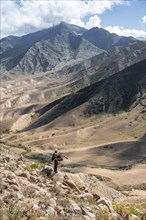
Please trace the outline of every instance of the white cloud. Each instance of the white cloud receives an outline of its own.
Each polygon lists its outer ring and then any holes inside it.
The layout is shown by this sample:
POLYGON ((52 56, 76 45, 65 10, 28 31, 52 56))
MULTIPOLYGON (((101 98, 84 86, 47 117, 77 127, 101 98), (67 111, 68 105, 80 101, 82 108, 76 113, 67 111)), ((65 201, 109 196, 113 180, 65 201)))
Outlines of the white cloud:
POLYGON ((81 27, 83 27, 87 29, 89 29, 93 27, 99 27, 100 29, 101 25, 100 22, 101 24, 101 19, 96 15, 91 17, 90 17, 88 21, 86 22, 81 21, 81 19, 72 19, 70 23, 73 24, 75 24, 81 27))
POLYGON ((91 16, 89 20, 85 25, 86 28, 89 29, 93 27, 99 27, 100 29, 101 25, 100 22, 101 24, 101 19, 96 15, 92 17, 91 16))
POLYGON ((114 26, 109 26, 105 28, 107 30, 112 33, 115 33, 121 36, 132 36, 139 39, 146 39, 146 32, 142 30, 132 29, 125 29, 124 27, 114 26))
POLYGON ((146 17, 145 15, 142 19, 142 23, 146 23, 146 17))
POLYGON ((92 25, 100 26, 100 20, 97 14, 102 14, 105 10, 109 10, 115 5, 127 4, 126 0, 109 0, 99 1, 87 0, 89 1, 75 0, 77 1, 71 0, 67 1, 63 0, 28 0, 30 1, 22 0, 1 0, 1 37, 9 35, 20 35, 38 30, 52 26, 58 24, 61 20, 69 23, 73 23, 77 25, 80 25, 84 27, 92 27, 92 25), (88 22, 84 23, 84 16, 89 16, 90 18, 88 22))

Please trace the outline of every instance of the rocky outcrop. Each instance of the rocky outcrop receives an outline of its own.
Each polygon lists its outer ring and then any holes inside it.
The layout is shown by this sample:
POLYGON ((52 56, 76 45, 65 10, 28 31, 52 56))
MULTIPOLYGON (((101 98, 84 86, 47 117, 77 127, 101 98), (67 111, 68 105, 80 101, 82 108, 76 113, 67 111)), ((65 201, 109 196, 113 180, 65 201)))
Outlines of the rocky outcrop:
MULTIPOLYGON (((1 152, 0 157, 0 212, 3 219, 14 219, 16 215, 18 220, 34 219, 43 220, 51 219, 55 220, 80 219, 94 220, 103 219, 105 215, 108 219, 123 220, 122 212, 118 214, 112 205, 112 197, 110 195, 116 195, 114 201, 118 201, 118 198, 124 197, 121 193, 114 191, 102 183, 95 177, 83 174, 68 174, 61 172, 54 174, 51 167, 40 164, 34 167, 34 162, 29 161, 22 156, 17 155, 10 151, 6 145, 1 144, 0 147, 1 152)), ((140 217, 129 214, 127 220, 138 220, 140 217)))

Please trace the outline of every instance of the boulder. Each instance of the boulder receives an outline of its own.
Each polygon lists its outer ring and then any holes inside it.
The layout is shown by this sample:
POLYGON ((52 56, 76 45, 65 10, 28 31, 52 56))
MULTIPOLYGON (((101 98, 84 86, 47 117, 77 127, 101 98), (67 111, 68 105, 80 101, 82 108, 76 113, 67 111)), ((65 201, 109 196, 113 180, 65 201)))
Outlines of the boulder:
POLYGON ((68 186, 73 189, 74 189, 78 192, 80 192, 80 191, 76 184, 66 175, 65 174, 63 184, 68 186))
POLYGON ((110 219, 111 220, 123 220, 123 219, 118 213, 114 212, 112 214, 111 212, 110 219))
POLYGON ((96 201, 100 199, 101 197, 102 196, 96 193, 91 194, 93 195, 93 197, 96 201))
POLYGON ((16 177, 15 173, 11 172, 7 173, 6 171, 5 175, 9 180, 16 179, 16 177))
POLYGON ((141 220, 141 218, 133 214, 131 214, 131 217, 130 215, 129 220, 141 220))
POLYGON ((33 210, 38 211, 36 210, 40 210, 40 209, 39 205, 35 203, 33 206, 33 210))
POLYGON ((38 192, 40 196, 46 196, 47 193, 45 189, 39 188, 38 187, 38 192))
POLYGON ((11 191, 11 190, 15 191, 19 191, 19 188, 15 185, 10 185, 8 189, 11 191))
POLYGON ((97 206, 102 208, 103 207, 105 206, 108 210, 110 213, 114 212, 111 201, 107 198, 105 197, 101 197, 97 202, 97 206))
POLYGON ((24 198, 23 194, 21 192, 17 192, 16 195, 19 200, 23 200, 24 198))
POLYGON ((50 199, 49 200, 49 206, 51 206, 51 207, 55 208, 57 204, 56 203, 56 199, 52 198, 50 199))
POLYGON ((8 184, 5 182, 1 182, 0 185, 0 191, 2 194, 3 190, 4 190, 8 188, 8 184))
POLYGON ((55 174, 52 179, 56 182, 63 183, 64 178, 64 174, 60 172, 59 172, 55 174))
POLYGON ((26 178, 29 180, 30 180, 30 173, 27 171, 22 171, 20 175, 19 173, 19 176, 26 178))
POLYGON ((85 215, 86 217, 86 219, 88 219, 87 217, 88 215, 89 219, 95 220, 96 218, 95 214, 87 209, 86 207, 81 207, 82 215, 85 215))
POLYGON ((41 173, 43 175, 45 175, 49 177, 49 175, 50 177, 53 171, 52 167, 46 166, 41 170, 40 174, 41 173))
POLYGON ((65 215, 65 213, 62 206, 56 206, 56 208, 55 209, 58 215, 63 218, 65 215))
POLYGON ((10 162, 12 159, 13 158, 9 155, 4 158, 6 162, 10 162))
POLYGON ((3 201, 7 203, 9 203, 9 201, 11 201, 16 195, 16 193, 14 192, 5 192, 2 198, 2 202, 3 201))
POLYGON ((73 200, 69 200, 70 209, 75 213, 78 214, 82 214, 82 210, 81 209, 73 200))
POLYGON ((79 199, 80 198, 87 200, 92 200, 94 198, 92 194, 90 193, 86 193, 88 192, 85 193, 81 195, 79 195, 79 199))

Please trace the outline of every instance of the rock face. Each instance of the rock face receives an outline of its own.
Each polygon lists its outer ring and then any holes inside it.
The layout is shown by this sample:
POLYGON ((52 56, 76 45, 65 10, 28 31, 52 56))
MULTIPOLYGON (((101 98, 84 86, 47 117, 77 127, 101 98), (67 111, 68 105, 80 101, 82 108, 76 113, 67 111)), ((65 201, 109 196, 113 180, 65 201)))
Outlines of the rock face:
MULTIPOLYGON (((7 146, 1 144, 0 147, 1 152, 0 159, 0 211, 2 219, 13 219, 17 214, 17 219, 25 220, 28 219, 36 219, 45 220, 50 219, 57 220, 78 219, 88 219, 93 220, 102 219, 106 215, 109 219, 116 219, 123 220, 122 216, 115 211, 112 206, 112 201, 108 198, 111 198, 109 194, 112 194, 112 189, 106 186, 94 177, 82 174, 68 174, 64 173, 50 174, 51 167, 40 164, 34 171, 31 161, 27 160, 22 156, 17 155, 10 151, 9 151, 7 146), (104 197, 101 197, 97 192, 97 188, 104 197), (7 159, 11 156, 11 160, 7 159)), ((139 219, 136 215, 129 215, 128 220, 139 219)), ((114 194, 118 194, 116 198, 121 198, 125 197, 120 193, 114 190, 114 194)))

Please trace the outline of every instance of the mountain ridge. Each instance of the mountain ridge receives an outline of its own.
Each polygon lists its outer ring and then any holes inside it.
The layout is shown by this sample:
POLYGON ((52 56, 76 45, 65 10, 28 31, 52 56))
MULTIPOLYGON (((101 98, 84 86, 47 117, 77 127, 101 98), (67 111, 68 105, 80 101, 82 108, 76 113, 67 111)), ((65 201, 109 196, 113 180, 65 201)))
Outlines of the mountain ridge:
POLYGON ((73 94, 66 96, 55 102, 52 106, 48 104, 48 107, 44 107, 37 112, 38 114, 41 113, 41 117, 32 123, 28 128, 24 129, 25 131, 43 126, 51 122, 62 115, 80 106, 85 117, 89 117, 89 116, 98 114, 107 113, 116 114, 121 111, 128 111, 132 109, 139 104, 140 99, 146 91, 145 88, 145 82, 146 80, 145 75, 145 71, 144 67, 146 62, 146 60, 144 60, 131 66, 126 68, 118 73, 84 88, 73 94))
POLYGON ((84 28, 74 25, 62 22, 58 25, 33 33, 28 34, 21 37, 10 36, 0 40, 1 45, 0 49, 1 67, 2 71, 6 72, 23 74, 33 74, 37 72, 45 72, 50 70, 59 64, 69 61, 73 61, 83 60, 98 54, 102 53, 102 52, 115 46, 115 43, 119 46, 133 43, 138 41, 133 38, 121 37, 117 35, 109 33, 109 32, 103 29, 95 28, 88 30, 84 28), (97 33, 94 37, 94 29, 97 33), (103 45, 108 43, 108 46, 104 47, 103 45), (94 41, 90 39, 93 35, 94 41), (114 42, 115 35, 117 40, 114 42), (102 37, 102 42, 100 40, 102 37))

